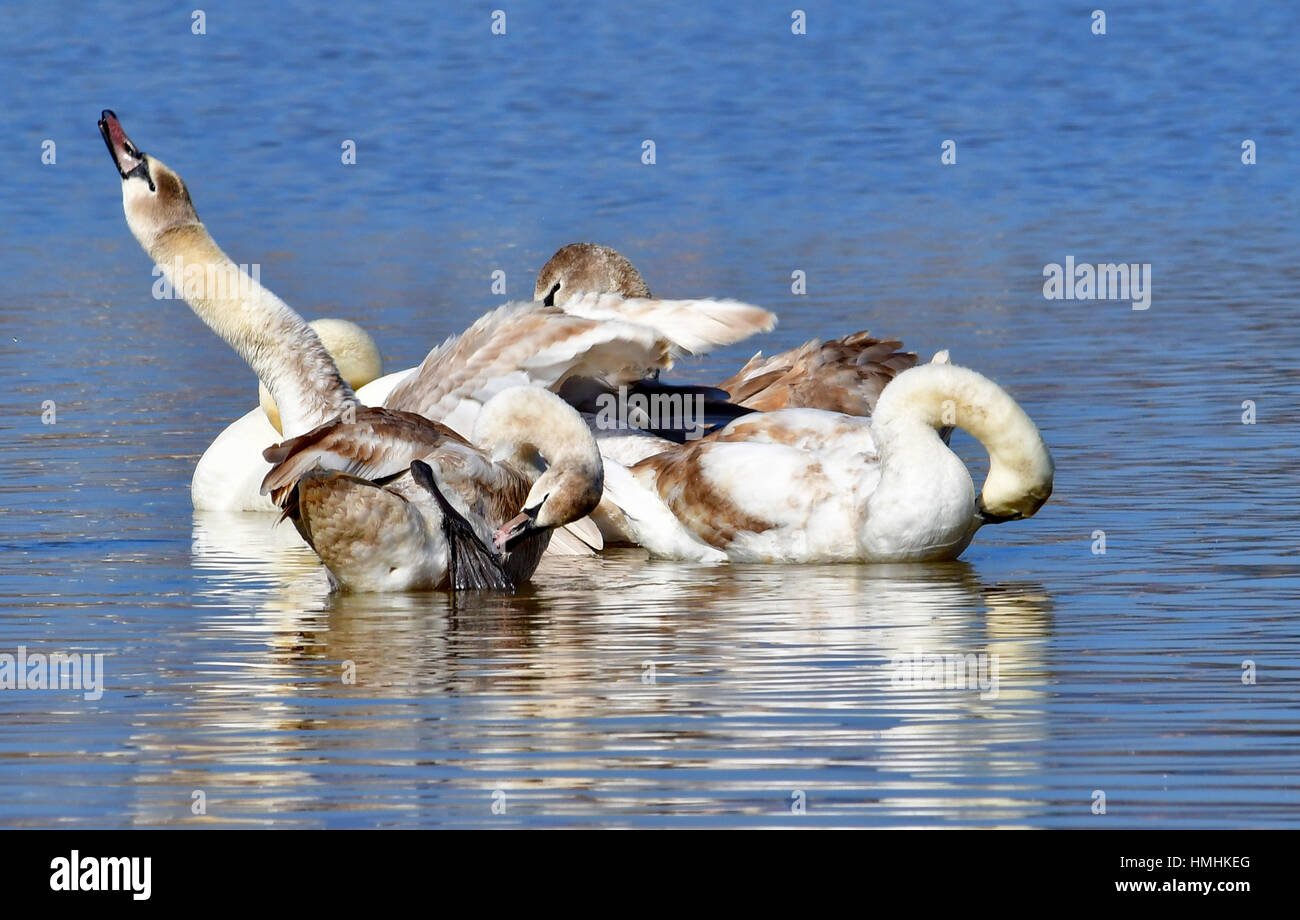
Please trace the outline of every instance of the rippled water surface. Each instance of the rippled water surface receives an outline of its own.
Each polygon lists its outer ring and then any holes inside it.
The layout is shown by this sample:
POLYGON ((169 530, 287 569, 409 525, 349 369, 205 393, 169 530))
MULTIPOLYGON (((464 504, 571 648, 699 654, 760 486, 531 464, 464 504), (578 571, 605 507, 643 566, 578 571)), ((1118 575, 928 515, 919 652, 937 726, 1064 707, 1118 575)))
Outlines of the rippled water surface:
MULTIPOLYGON (((1112 10, 1103 38, 1077 3, 806 4, 808 35, 791 35, 789 6, 673 2, 635 12, 577 3, 509 6, 506 36, 491 36, 489 10, 246 3, 210 5, 204 36, 174 4, 5 6, 0 12, 0 95, 10 135, 0 208, 0 374, 0 651, 103 653, 106 690, 97 701, 69 691, 0 690, 0 825, 439 825, 1294 826, 1300 824, 1300 573, 1297 566, 1300 323, 1296 323, 1300 10, 1291 4, 1158 2, 1112 10), (782 318, 776 333, 678 368, 683 379, 712 381, 751 353, 863 328, 899 337, 926 358, 940 347, 1004 384, 1039 423, 1058 463, 1055 496, 1034 520, 983 530, 958 563, 917 566, 702 567, 647 561, 638 550, 549 562, 518 597, 331 596, 313 555, 265 517, 193 514, 188 479, 203 447, 256 399, 253 375, 179 302, 152 299, 150 264, 124 227, 117 178, 94 125, 102 107, 115 108, 135 140, 183 174, 213 236, 305 315, 357 319, 375 334, 395 370, 496 303, 490 275, 503 269, 511 296, 530 296, 535 271, 561 243, 591 238, 623 249, 663 296, 730 295, 772 307, 782 318), (1152 305, 1043 299, 1043 265, 1066 260, 1152 264, 1152 305), (895 660, 918 653, 998 656, 998 693, 900 684, 895 660), (957 141, 957 165, 940 165, 943 140, 957 141), (342 140, 356 141, 357 165, 340 164, 342 140), (1242 165, 1242 140, 1255 141, 1258 163, 1242 165), (807 294, 791 293, 792 271, 806 272, 807 294), (656 164, 641 163, 643 140, 656 142, 656 164)), ((979 445, 961 435, 954 444, 982 476, 979 445)))

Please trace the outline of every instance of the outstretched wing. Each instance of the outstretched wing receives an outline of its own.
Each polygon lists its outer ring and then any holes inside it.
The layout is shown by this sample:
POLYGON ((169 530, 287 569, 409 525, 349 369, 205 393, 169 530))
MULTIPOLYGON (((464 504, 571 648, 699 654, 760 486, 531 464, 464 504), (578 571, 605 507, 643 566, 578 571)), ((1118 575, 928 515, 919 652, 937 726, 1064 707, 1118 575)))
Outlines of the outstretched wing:
POLYGON ((502 389, 518 385, 534 385, 553 390, 572 377, 590 377, 617 386, 671 366, 670 345, 649 328, 622 322, 604 321, 570 315, 561 310, 529 304, 506 305, 478 319, 465 333, 451 338, 430 352, 416 372, 392 390, 384 405, 390 409, 415 413, 441 421, 464 434, 469 434, 483 404, 502 389))
POLYGON ((664 300, 652 298, 627 298, 615 293, 588 293, 565 302, 562 307, 564 313, 605 321, 621 321, 649 327, 670 343, 674 356, 703 354, 715 347, 732 344, 757 333, 771 331, 778 321, 774 313, 753 305, 729 299, 664 300))

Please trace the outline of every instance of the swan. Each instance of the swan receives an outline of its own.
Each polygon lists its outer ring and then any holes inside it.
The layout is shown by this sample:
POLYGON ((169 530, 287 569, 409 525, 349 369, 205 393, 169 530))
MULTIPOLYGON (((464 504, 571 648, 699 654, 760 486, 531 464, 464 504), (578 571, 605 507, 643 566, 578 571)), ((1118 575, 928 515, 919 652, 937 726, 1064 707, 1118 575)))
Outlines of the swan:
POLYGON ((602 491, 603 466, 597 444, 582 416, 557 395, 536 386, 509 387, 489 399, 476 419, 471 442, 446 426, 415 414, 382 408, 363 408, 264 452, 274 465, 263 484, 326 566, 333 587, 356 592, 478 588, 512 589, 532 576, 556 528, 585 517, 596 507, 602 491))
MULTIPOLYGON (((884 387, 899 373, 917 364, 917 354, 901 351, 902 341, 872 337, 866 330, 827 341, 815 339, 787 351, 767 357, 758 351, 735 375, 716 385, 736 405, 761 412, 787 408, 817 408, 857 415, 869 415, 884 387)), ((534 290, 535 301, 569 310, 592 293, 618 293, 624 297, 626 315, 635 318, 636 303, 651 296, 647 283, 632 263, 616 249, 593 243, 571 243, 560 248, 541 268, 534 290)))
MULTIPOLYGON (((738 372, 715 387, 733 405, 749 410, 766 412, 789 408, 813 408, 861 416, 869 415, 881 392, 896 375, 917 363, 916 354, 901 351, 902 343, 896 339, 879 339, 864 331, 828 341, 813 339, 795 348, 766 358, 759 351, 738 372)), ((568 304, 593 292, 615 292, 627 298, 629 306, 651 296, 648 285, 630 260, 613 248, 593 243, 571 243, 559 248, 540 270, 534 291, 535 301, 568 309, 568 304)), ((630 429, 601 433, 598 439, 604 458, 627 468, 675 445, 657 433, 630 429)), ((611 494, 606 494, 593 518, 605 544, 639 542, 611 494)))
POLYGON ((181 178, 157 159, 141 152, 127 137, 114 113, 105 109, 98 124, 121 177, 124 213, 133 235, 198 316, 239 353, 264 382, 279 412, 285 441, 263 453, 274 464, 263 483, 325 562, 334 587, 357 590, 410 590, 439 587, 510 587, 532 573, 555 527, 583 518, 599 501, 602 474, 599 452, 583 418, 555 395, 536 389, 504 388, 486 401, 477 431, 490 453, 474 447, 448 427, 406 411, 362 407, 313 329, 285 303, 237 267, 207 234, 181 178), (318 461, 328 455, 340 468, 321 470, 318 461), (504 520, 501 508, 521 509, 515 517, 504 520), (376 483, 357 474, 369 471, 384 482, 376 483), (544 473, 534 465, 541 459, 550 461, 544 473), (505 557, 488 550, 486 536, 505 557))
POLYGON ((955 559, 982 525, 1031 517, 1051 495, 1055 464, 1036 426, 1020 406, 994 382, 972 370, 949 363, 933 362, 902 371, 882 392, 871 419, 814 409, 789 409, 747 416, 700 440, 670 448, 627 467, 606 459, 604 492, 635 541, 657 556, 705 562, 907 562, 955 559), (939 436, 946 426, 961 427, 981 442, 990 455, 989 473, 977 498, 968 469, 939 436))
MULTIPOLYGON (((528 383, 556 390, 573 381, 592 379, 610 387, 633 382, 672 366, 674 359, 773 328, 775 315, 756 306, 727 300, 639 301, 630 311, 621 295, 595 293, 575 300, 563 310, 536 303, 508 304, 482 317, 466 331, 432 350, 419 367, 379 378, 361 389, 365 400, 446 423, 462 435, 470 433, 484 402, 507 387, 528 383)), ((264 382, 280 410, 286 438, 300 434, 344 412, 366 404, 341 377, 318 337, 283 301, 239 269, 215 243, 200 222, 181 177, 131 142, 114 113, 105 109, 99 127, 122 180, 123 207, 132 233, 199 317, 242 356, 264 382)), ((590 522, 576 522, 568 528, 578 544, 599 549, 600 535, 590 522)), ((233 478, 242 483, 249 475, 246 467, 233 478)))
POLYGON ((104 110, 98 125, 120 176, 123 208, 129 229, 175 291, 181 292, 195 314, 244 359, 266 387, 277 407, 284 437, 295 437, 358 407, 356 396, 315 332, 295 311, 244 271, 220 249, 200 221, 183 180, 159 160, 142 152, 126 135, 112 110, 104 110))
MULTIPOLYGON (((278 409, 266 386, 259 382, 259 406, 233 422, 216 438, 199 459, 191 481, 191 496, 194 509, 199 511, 272 512, 277 510, 269 498, 260 493, 261 482, 272 467, 261 456, 262 450, 282 439, 278 409)), ((382 359, 374 341, 359 325, 340 319, 316 319, 309 324, 333 359, 344 380, 355 390, 382 376, 382 359)))

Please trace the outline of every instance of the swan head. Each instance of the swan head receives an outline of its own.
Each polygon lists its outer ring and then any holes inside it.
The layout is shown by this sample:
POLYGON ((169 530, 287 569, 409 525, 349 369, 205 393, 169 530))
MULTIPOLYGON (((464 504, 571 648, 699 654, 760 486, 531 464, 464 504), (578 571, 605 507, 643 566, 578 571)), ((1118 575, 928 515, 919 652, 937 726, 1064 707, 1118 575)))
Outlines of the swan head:
POLYGON ((1055 464, 1036 425, 1008 393, 989 379, 968 368, 948 363, 933 362, 903 371, 882 392, 873 419, 873 427, 919 423, 935 430, 951 426, 963 429, 980 441, 989 454, 989 471, 976 503, 975 513, 980 523, 998 523, 1032 517, 1052 495, 1055 464))
POLYGON ((505 389, 486 402, 475 424, 472 441, 497 459, 512 463, 535 478, 520 513, 496 531, 493 541, 500 551, 509 551, 528 537, 578 520, 595 510, 603 492, 603 466, 599 449, 586 423, 576 411, 556 395, 544 389, 524 386, 505 389))
POLYGON ((112 110, 103 110, 98 126, 122 180, 123 206, 129 228, 146 251, 152 252, 154 243, 166 232, 175 228, 199 223, 199 219, 183 180, 162 162, 140 150, 127 136, 112 110))
MULTIPOLYGON (((341 377, 354 391, 383 375, 382 357, 374 340, 361 326, 345 320, 326 318, 312 321, 310 325, 326 350, 333 359, 341 377)), ((259 404, 277 432, 283 433, 278 407, 264 383, 259 382, 259 404)))
POLYGON ((627 298, 649 298, 651 294, 642 276, 627 258, 612 248, 592 243, 572 243, 559 249, 542 268, 535 287, 534 299, 550 306, 561 306, 573 297, 582 293, 617 293, 627 298))

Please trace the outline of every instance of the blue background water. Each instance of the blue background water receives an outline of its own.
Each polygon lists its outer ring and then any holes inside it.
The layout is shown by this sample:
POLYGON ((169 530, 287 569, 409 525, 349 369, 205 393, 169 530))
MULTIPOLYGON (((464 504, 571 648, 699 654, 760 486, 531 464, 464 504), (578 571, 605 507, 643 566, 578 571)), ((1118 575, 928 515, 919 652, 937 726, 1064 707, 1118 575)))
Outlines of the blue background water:
MULTIPOLYGON (((1297 207, 1300 8, 1288 3, 1109 4, 1106 36, 1091 34, 1090 6, 1068 3, 802 4, 808 35, 791 35, 791 5, 665 2, 643 7, 512 2, 500 37, 493 36, 489 5, 205 3, 207 35, 191 34, 191 4, 6 4, 0 11, 0 100, 9 134, 0 202, 0 432, 0 650, 104 652, 107 690, 95 703, 68 692, 0 691, 0 825, 756 825, 1267 826, 1300 824, 1300 642, 1297 638, 1297 207), (679 369, 684 379, 713 380, 753 352, 868 327, 928 356, 940 347, 1006 385, 1039 423, 1059 465, 1055 496, 1035 520, 984 530, 958 564, 911 567, 702 568, 644 561, 636 552, 550 563, 518 599, 330 597, 312 555, 266 522, 193 515, 187 485, 197 455, 255 397, 253 375, 178 302, 152 300, 150 264, 124 226, 116 176, 94 124, 103 107, 115 109, 133 138, 185 177, 201 216, 226 250, 307 316, 346 316, 370 328, 397 369, 495 304, 490 275, 505 270, 510 297, 529 297, 536 270, 560 244, 587 238, 623 249, 662 296, 729 295, 780 313, 777 332, 679 369), (1042 267, 1072 255, 1081 262, 1151 262, 1153 305, 1043 299, 1042 267), (895 687, 890 661, 915 650, 999 655, 1000 695, 895 687), (943 140, 957 141, 958 164, 940 165, 943 140), (791 271, 807 272, 807 295, 791 294, 791 271), (1244 138, 1257 142, 1258 164, 1241 164, 1244 138), (339 162, 343 140, 356 140, 357 164, 339 162), (42 401, 56 401, 57 424, 41 424, 42 401), (207 816, 191 813, 193 791, 206 792, 207 816), (1092 814, 1094 789, 1107 793, 1107 815, 1092 814), (357 664, 356 685, 339 681, 343 661, 357 664), (657 164, 641 163, 644 139, 655 140, 657 164), (1241 683, 1245 659, 1256 662, 1258 684, 1241 683), (1255 401, 1257 424, 1242 425, 1243 401, 1255 401), (56 142, 56 164, 41 164, 44 140, 56 142)), ((958 440, 979 476, 979 448, 958 440)))

